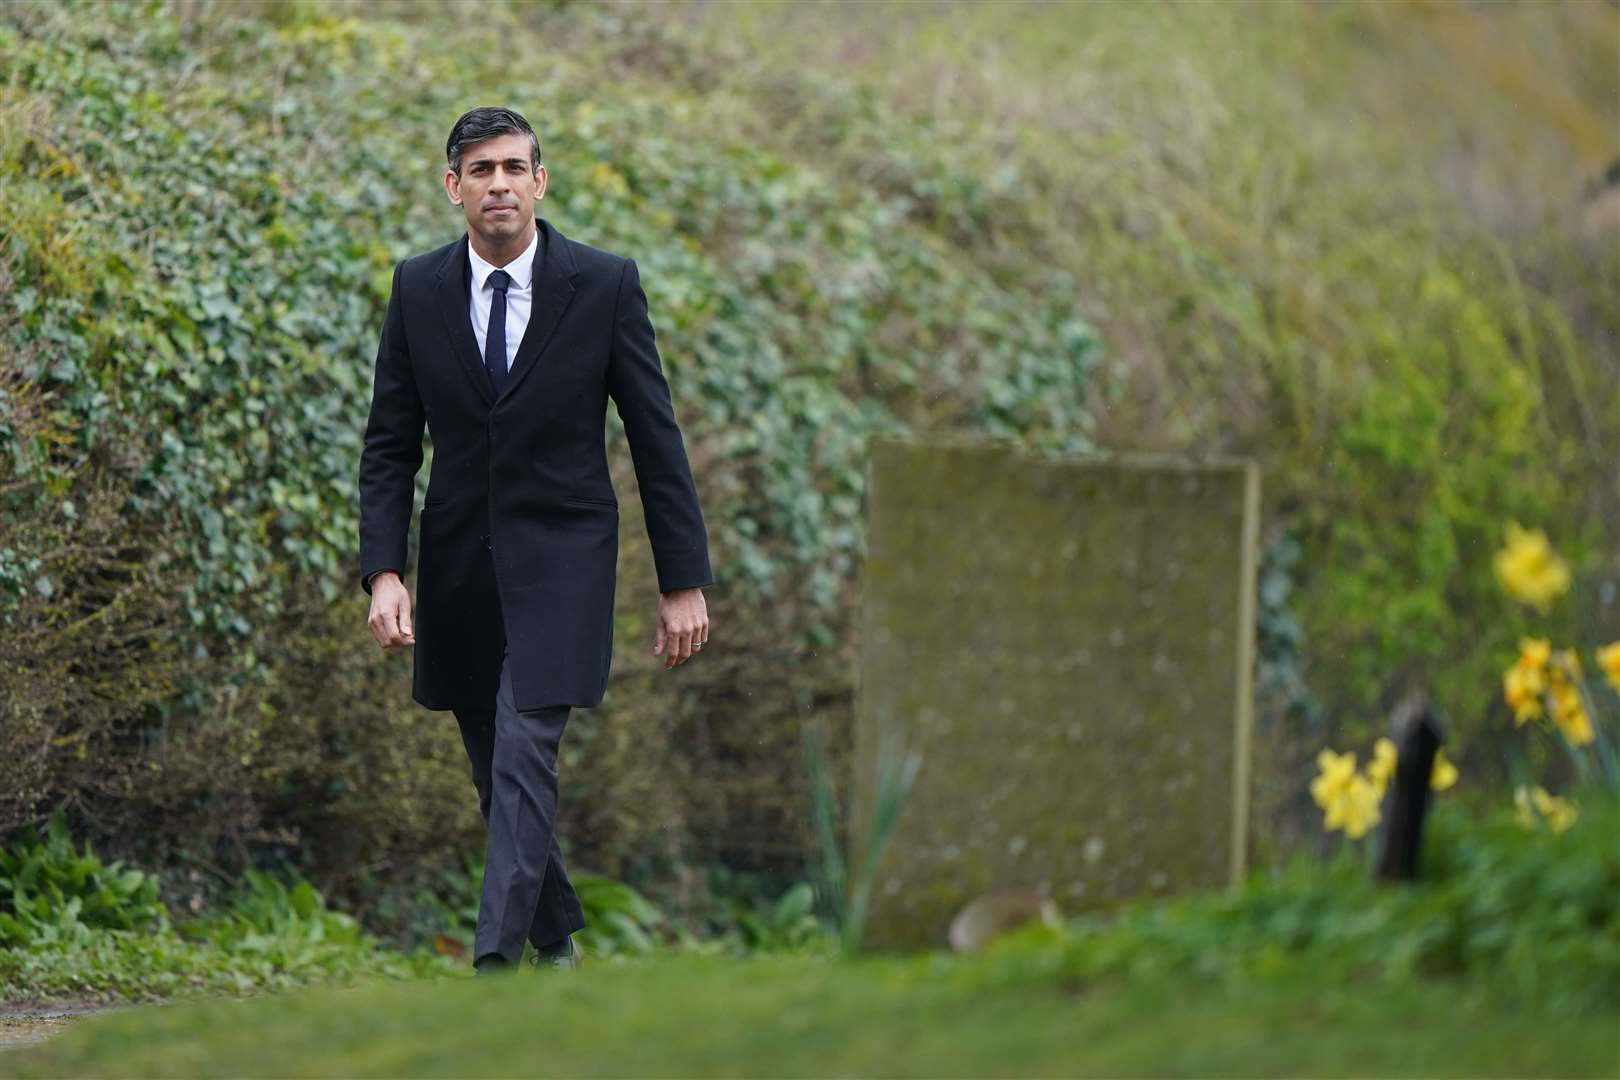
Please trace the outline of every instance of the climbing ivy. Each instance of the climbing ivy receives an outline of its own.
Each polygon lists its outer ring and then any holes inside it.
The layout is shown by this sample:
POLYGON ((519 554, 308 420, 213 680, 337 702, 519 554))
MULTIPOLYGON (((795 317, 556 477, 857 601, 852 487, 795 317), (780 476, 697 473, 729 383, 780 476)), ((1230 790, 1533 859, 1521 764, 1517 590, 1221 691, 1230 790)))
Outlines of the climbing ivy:
MULTIPOLYGON (((974 170, 953 171, 948 140, 886 125, 868 97, 823 91, 849 124, 896 148, 880 184, 834 175, 725 138, 682 96, 616 96, 583 65, 560 62, 494 85, 451 47, 434 48, 408 25, 345 20, 305 9, 214 9, 203 26, 160 6, 21 3, 0 12, 0 66, 10 73, 0 165, 6 195, 0 217, 13 274, 0 427, 9 515, 72 515, 72 491, 92 469, 129 477, 128 517, 157 527, 193 629, 244 643, 282 611, 291 579, 317 580, 329 601, 356 585, 356 472, 380 318, 394 262, 458 236, 462 224, 438 189, 444 132, 468 101, 507 100, 536 122, 553 184, 541 212, 574 238, 637 258, 706 503, 718 577, 756 600, 769 596, 825 611, 839 604, 861 553, 865 447, 872 434, 964 430, 1062 452, 1088 450, 1084 406, 1099 343, 1075 309, 1072 280, 1031 267, 1011 272, 964 243, 992 200, 1028 198, 1005 172, 993 192, 974 170), (22 425, 23 400, 41 404, 22 425)), ((57 587, 26 543, 0 550, 0 604, 57 587)))

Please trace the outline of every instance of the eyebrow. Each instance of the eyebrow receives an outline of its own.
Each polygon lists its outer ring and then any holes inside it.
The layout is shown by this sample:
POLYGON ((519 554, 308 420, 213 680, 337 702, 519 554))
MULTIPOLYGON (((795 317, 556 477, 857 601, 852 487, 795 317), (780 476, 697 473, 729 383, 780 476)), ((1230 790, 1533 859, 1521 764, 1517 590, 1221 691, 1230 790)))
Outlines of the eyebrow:
MULTIPOLYGON (((503 159, 502 163, 508 166, 527 168, 528 162, 524 157, 515 156, 503 159)), ((479 158, 470 162, 468 167, 472 168, 482 165, 489 165, 493 163, 493 159, 479 158)))

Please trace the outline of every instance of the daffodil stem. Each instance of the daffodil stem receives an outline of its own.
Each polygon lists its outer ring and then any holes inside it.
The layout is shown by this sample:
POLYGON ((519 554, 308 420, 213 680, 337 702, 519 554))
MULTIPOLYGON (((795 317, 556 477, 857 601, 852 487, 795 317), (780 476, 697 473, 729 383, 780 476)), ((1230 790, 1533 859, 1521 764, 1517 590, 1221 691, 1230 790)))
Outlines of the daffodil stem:
MULTIPOLYGON (((1602 721, 1603 713, 1598 710, 1587 685, 1578 683, 1579 691, 1583 698, 1583 705, 1589 718, 1593 732, 1594 755, 1597 757, 1603 779, 1611 790, 1620 790, 1620 774, 1617 770, 1614 750, 1608 738, 1608 734, 1602 721)), ((1580 778, 1584 784, 1588 779, 1587 765, 1584 755, 1578 755, 1580 778)), ((1572 745, 1569 750, 1574 753, 1572 745)))

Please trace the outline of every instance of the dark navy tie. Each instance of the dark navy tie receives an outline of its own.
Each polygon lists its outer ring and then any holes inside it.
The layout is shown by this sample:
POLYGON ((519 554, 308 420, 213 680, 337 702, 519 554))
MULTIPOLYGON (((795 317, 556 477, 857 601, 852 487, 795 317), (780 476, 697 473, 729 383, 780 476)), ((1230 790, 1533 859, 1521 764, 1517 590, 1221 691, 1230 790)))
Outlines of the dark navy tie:
POLYGON ((484 360, 494 394, 498 397, 505 386, 508 374, 505 333, 506 293, 512 279, 505 271, 497 269, 488 276, 487 281, 494 290, 486 334, 484 360))

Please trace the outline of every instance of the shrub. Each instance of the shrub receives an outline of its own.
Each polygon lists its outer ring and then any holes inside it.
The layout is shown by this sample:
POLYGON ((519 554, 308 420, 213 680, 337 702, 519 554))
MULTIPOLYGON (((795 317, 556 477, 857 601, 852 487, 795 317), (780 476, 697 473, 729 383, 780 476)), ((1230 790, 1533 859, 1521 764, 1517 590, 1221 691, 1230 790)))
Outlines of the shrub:
POLYGON ((82 855, 73 844, 63 813, 53 814, 45 831, 23 829, 9 845, 0 849, 0 946, 18 947, 67 941, 84 941, 101 929, 139 930, 154 922, 167 925, 167 912, 158 897, 157 879, 138 869, 126 868, 120 859, 104 865, 87 844, 82 855))

